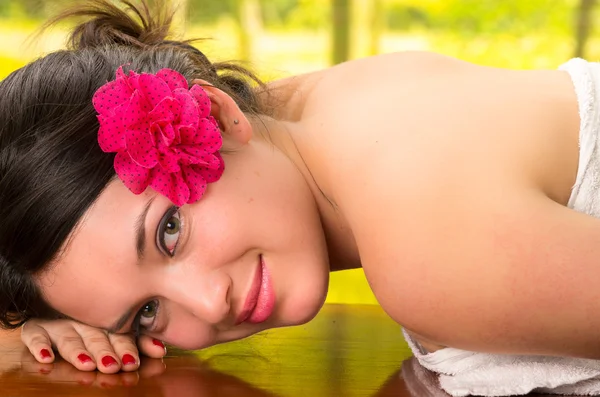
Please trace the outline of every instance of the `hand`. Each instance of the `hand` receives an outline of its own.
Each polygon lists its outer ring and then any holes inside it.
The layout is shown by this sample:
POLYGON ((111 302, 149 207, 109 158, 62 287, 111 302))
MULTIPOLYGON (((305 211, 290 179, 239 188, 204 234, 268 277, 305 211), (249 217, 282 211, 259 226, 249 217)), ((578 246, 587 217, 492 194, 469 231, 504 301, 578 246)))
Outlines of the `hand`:
POLYGON ((102 373, 111 374, 122 370, 128 372, 139 369, 140 359, 138 348, 146 357, 161 358, 166 354, 166 349, 162 343, 146 336, 141 336, 136 343, 134 336, 129 334, 114 334, 70 320, 49 320, 31 319, 21 328, 21 339, 38 362, 46 364, 54 362, 55 358, 54 351, 58 352, 65 360, 81 371, 93 371, 97 369, 102 373))
MULTIPOLYGON (((34 395, 36 390, 45 390, 47 395, 106 395, 99 393, 95 393, 89 388, 106 389, 111 389, 122 386, 129 387, 138 385, 142 379, 152 378, 161 375, 167 369, 162 359, 146 359, 137 372, 122 372, 115 374, 106 374, 99 372, 86 372, 80 371, 72 365, 60 358, 56 359, 54 363, 48 364, 40 363, 24 348, 20 363, 20 367, 16 370, 0 373, 0 383, 4 386, 11 386, 20 392, 20 396, 23 392, 18 385, 28 385, 27 389, 31 389, 34 395), (87 387, 82 390, 81 386, 87 387)), ((23 396, 30 395, 25 392, 23 396)))

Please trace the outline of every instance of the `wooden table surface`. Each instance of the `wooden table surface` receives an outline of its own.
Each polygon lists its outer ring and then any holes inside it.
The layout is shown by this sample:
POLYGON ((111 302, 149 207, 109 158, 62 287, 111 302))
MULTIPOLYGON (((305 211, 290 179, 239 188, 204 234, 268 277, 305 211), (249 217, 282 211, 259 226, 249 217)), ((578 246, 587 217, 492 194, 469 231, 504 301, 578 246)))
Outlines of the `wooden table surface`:
POLYGON ((164 360, 144 358, 138 372, 109 375, 92 372, 81 372, 62 360, 50 365, 37 364, 23 347, 16 333, 0 336, 0 397, 104 396, 225 397, 307 397, 328 396, 411 397, 448 397, 437 387, 435 376, 416 363, 403 339, 400 327, 385 315, 378 306, 360 305, 326 305, 314 320, 303 326, 266 331, 247 339, 217 346, 202 351, 185 352, 172 349, 164 360))

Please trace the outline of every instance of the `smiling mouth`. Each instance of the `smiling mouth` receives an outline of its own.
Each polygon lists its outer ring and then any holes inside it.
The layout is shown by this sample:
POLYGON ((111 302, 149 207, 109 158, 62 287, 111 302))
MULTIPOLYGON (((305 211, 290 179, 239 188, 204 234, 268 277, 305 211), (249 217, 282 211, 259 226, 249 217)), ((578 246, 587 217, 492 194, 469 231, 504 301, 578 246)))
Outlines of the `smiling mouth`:
POLYGON ((275 304, 275 296, 270 274, 261 254, 259 264, 255 272, 254 278, 243 308, 236 321, 236 326, 245 322, 256 324, 266 321, 272 314, 275 304))

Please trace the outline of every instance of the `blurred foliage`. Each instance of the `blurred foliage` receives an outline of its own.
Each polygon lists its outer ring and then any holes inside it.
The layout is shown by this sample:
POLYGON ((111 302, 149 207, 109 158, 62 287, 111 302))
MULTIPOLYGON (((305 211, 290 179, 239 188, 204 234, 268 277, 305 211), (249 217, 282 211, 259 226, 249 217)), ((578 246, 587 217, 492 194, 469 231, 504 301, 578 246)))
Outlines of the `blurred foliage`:
MULTIPOLYGON (((579 0, 380 0, 380 13, 376 19, 370 13, 375 0, 352 0, 352 20, 350 44, 350 58, 362 57, 377 52, 412 50, 434 51, 484 65, 512 68, 542 68, 553 69, 573 55, 575 47, 575 24, 579 0)), ((184 3, 185 14, 181 19, 185 37, 209 37, 213 39, 198 44, 211 59, 246 59, 265 80, 296 73, 301 73, 325 67, 330 64, 332 22, 331 0, 251 0, 261 6, 258 13, 246 12, 240 0, 174 0, 184 3)), ((74 0, 0 0, 0 79, 32 59, 63 46, 65 29, 51 30, 36 42, 26 41, 43 19, 67 5, 72 4, 74 0)), ((332 273, 328 302, 375 303, 374 298, 361 270, 332 273)), ((592 25, 586 57, 591 60, 600 59, 600 41, 594 25, 600 6, 596 6, 589 17, 592 25)))
POLYGON ((576 1, 566 1, 530 0, 526 1, 514 0, 493 1, 473 0, 399 0, 388 2, 387 18, 388 26, 393 30, 409 30, 415 28, 423 28, 431 30, 460 32, 464 34, 484 34, 488 35, 509 32, 516 35, 522 35, 537 31, 549 33, 571 34, 574 16, 573 11, 576 1))
MULTIPOLYGON (((384 0, 384 12, 387 26, 393 31, 405 31, 418 28, 459 31, 466 34, 474 34, 478 33, 493 34, 509 30, 516 34, 524 34, 538 29, 547 32, 568 34, 572 31, 573 9, 576 4, 575 0, 550 1, 546 0, 499 0, 384 0)), ((321 29, 329 24, 330 12, 329 1, 317 0, 260 0, 265 27, 272 29, 321 29)), ((56 9, 73 2, 69 0, 1 0, 0 5, 0 17, 23 17, 36 19, 45 18, 52 14, 56 9)), ((219 19, 231 16, 235 11, 238 0, 187 0, 190 23, 213 23, 219 19)))

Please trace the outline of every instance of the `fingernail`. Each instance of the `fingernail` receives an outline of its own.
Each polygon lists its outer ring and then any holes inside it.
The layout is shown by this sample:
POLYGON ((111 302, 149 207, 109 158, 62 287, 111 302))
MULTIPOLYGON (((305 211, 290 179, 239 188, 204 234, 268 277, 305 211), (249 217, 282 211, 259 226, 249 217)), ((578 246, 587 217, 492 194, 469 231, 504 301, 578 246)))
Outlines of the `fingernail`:
POLYGON ((106 356, 102 358, 102 363, 105 367, 109 367, 117 364, 117 362, 113 357, 109 356, 106 356))
POLYGON ((48 349, 42 349, 40 353, 42 358, 44 359, 49 358, 51 358, 51 355, 48 349))
POLYGON ((78 358, 81 363, 85 363, 90 362, 92 361, 91 357, 85 354, 81 354, 77 356, 79 357, 78 358))
POLYGON ((136 360, 133 356, 129 354, 125 354, 122 359, 122 364, 125 365, 129 365, 136 364, 136 360))
POLYGON ((159 340, 155 339, 153 339, 153 344, 164 349, 165 349, 165 345, 159 340))

